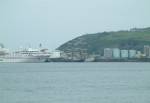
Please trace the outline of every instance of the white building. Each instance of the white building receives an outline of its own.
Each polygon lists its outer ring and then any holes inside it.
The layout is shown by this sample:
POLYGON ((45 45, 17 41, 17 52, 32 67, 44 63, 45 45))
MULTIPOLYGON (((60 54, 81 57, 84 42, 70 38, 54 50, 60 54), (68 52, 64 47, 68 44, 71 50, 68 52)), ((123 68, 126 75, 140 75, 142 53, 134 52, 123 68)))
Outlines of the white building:
POLYGON ((120 49, 118 48, 114 48, 113 51, 113 58, 118 59, 120 58, 120 49))
POLYGON ((104 57, 107 58, 112 58, 113 54, 113 52, 111 48, 105 48, 104 51, 104 57))
POLYGON ((54 51, 52 51, 51 54, 50 58, 60 58, 61 56, 61 54, 62 52, 58 50, 54 51))
POLYGON ((150 55, 150 46, 149 45, 145 45, 144 48, 144 54, 147 56, 145 57, 149 57, 150 55))
MULTIPOLYGON (((141 51, 137 51, 136 57, 139 58, 143 57, 142 56, 142 55, 141 51)), ((145 54, 144 53, 144 55, 145 55, 145 54)))
POLYGON ((135 58, 136 56, 137 51, 135 50, 129 50, 129 58, 135 58))
POLYGON ((128 58, 129 57, 129 53, 128 50, 121 50, 121 58, 128 58))

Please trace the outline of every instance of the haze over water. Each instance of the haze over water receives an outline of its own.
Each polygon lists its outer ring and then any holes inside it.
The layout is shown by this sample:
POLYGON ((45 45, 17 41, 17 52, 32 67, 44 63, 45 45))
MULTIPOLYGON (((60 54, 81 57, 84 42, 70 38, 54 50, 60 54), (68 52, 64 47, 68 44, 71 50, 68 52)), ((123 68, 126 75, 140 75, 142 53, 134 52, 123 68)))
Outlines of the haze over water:
POLYGON ((45 63, 37 64, 31 63, 27 64, 21 63, 12 64, 6 63, 0 63, 0 102, 3 103, 150 103, 150 63, 45 63))

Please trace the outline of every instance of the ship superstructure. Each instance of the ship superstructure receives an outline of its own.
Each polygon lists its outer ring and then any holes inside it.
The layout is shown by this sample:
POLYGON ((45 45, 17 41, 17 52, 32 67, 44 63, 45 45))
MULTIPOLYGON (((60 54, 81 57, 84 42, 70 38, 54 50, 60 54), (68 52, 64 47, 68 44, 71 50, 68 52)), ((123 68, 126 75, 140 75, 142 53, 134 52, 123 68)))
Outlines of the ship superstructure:
POLYGON ((50 52, 48 52, 48 49, 36 49, 30 48, 26 49, 13 52, 12 53, 8 52, 8 50, 4 48, 1 48, 0 51, 0 62, 16 62, 31 63, 35 63, 46 62, 48 59, 50 55, 50 52))

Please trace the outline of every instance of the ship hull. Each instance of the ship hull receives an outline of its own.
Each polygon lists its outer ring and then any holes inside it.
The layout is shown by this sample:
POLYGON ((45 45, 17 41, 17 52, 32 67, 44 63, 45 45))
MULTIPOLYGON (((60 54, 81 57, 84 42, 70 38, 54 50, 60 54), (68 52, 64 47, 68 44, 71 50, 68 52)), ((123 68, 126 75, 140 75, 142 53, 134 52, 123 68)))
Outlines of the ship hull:
POLYGON ((39 63, 46 62, 48 58, 49 57, 0 57, 0 62, 5 63, 39 63))

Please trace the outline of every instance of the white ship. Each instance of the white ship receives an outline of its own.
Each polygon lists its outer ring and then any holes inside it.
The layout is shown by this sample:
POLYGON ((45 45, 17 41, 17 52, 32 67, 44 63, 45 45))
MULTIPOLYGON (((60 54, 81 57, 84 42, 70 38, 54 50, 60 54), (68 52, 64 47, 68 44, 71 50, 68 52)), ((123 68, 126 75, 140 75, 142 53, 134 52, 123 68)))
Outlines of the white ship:
POLYGON ((2 48, 0 48, 0 62, 5 62, 3 63, 7 62, 10 63, 8 62, 12 63, 11 62, 17 63, 16 62, 20 63, 18 62, 23 63, 37 63, 46 62, 48 59, 50 55, 50 52, 49 54, 48 49, 34 49, 30 48, 18 51, 11 53, 9 53, 8 49, 2 48))

